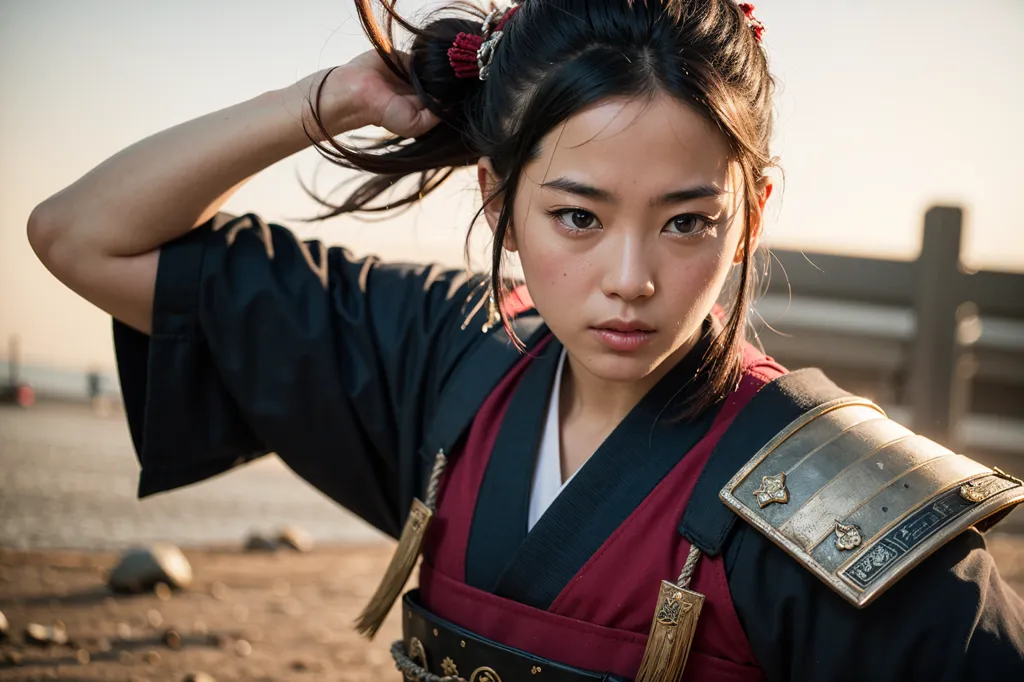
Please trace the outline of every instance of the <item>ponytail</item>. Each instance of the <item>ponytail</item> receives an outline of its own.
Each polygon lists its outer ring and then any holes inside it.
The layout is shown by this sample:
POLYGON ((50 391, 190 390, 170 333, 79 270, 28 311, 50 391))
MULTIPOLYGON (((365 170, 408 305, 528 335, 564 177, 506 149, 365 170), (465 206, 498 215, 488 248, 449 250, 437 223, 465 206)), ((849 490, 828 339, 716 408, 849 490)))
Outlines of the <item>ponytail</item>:
POLYGON ((422 136, 414 139, 392 136, 359 146, 333 138, 328 132, 320 114, 320 89, 311 98, 311 120, 307 125, 307 133, 319 153, 332 164, 370 173, 340 204, 307 190, 326 210, 317 218, 324 219, 350 213, 380 213, 415 203, 442 185, 456 169, 476 164, 481 155, 464 132, 469 124, 467 110, 481 89, 481 81, 457 77, 449 62, 448 51, 460 33, 480 32, 483 11, 468 3, 455 3, 439 11, 421 28, 402 18, 394 8, 395 0, 385 0, 375 3, 370 0, 356 0, 357 13, 364 30, 375 50, 390 70, 413 90, 441 122, 422 136), (396 24, 414 36, 407 60, 401 59, 394 46, 394 28, 396 24), (380 4, 383 11, 379 19, 373 11, 373 4, 380 4))

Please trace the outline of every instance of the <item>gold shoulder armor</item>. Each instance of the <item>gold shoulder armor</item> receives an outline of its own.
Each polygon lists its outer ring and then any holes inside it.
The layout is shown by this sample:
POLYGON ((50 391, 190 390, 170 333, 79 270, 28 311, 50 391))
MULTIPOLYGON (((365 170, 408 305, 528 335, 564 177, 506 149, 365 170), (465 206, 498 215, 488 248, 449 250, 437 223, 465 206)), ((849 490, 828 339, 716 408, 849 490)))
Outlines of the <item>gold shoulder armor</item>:
POLYGON ((719 496, 732 509, 854 605, 863 608, 936 549, 972 525, 986 529, 1024 500, 1024 482, 957 454, 887 418, 879 407, 862 398, 842 398, 822 405, 802 415, 769 441, 729 482, 719 496))

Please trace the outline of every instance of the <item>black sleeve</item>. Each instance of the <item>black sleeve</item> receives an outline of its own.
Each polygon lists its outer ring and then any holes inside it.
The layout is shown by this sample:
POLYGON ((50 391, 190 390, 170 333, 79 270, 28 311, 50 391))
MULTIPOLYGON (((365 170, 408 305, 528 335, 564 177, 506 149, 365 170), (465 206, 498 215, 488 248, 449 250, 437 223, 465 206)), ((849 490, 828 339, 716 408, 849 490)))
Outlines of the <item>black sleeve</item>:
POLYGON ((423 413, 444 372, 448 352, 443 343, 459 328, 475 281, 458 272, 445 272, 436 267, 385 265, 373 259, 353 260, 345 250, 298 240, 292 232, 251 215, 235 218, 223 214, 162 249, 159 261, 151 335, 145 335, 114 321, 114 335, 119 373, 132 437, 142 468, 138 494, 144 496, 197 482, 268 452, 276 452, 291 468, 327 495, 382 530, 396 536, 403 514, 397 503, 399 457, 415 450, 423 413))
POLYGON ((1024 680, 1024 603, 1001 578, 980 534, 973 529, 959 535, 913 569, 876 600, 861 610, 853 607, 756 530, 741 523, 730 542, 725 560, 733 602, 758 660, 771 682, 790 680, 829 682, 839 680, 958 682, 973 680, 1024 680))

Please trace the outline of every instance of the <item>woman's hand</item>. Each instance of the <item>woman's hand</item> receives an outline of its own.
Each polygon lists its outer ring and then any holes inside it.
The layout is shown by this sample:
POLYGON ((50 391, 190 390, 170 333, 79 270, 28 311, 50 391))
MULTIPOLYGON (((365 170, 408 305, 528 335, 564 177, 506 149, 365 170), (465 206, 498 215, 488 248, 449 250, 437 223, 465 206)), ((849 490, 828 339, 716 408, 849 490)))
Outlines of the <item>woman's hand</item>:
MULTIPOLYGON (((380 126, 397 135, 408 138, 415 138, 425 133, 438 123, 437 117, 430 112, 412 89, 391 71, 374 50, 360 55, 344 65, 316 73, 299 82, 298 86, 314 101, 321 86, 319 105, 320 118, 332 136, 369 125, 380 126)), ((406 55, 398 55, 403 59, 408 59, 406 55)))

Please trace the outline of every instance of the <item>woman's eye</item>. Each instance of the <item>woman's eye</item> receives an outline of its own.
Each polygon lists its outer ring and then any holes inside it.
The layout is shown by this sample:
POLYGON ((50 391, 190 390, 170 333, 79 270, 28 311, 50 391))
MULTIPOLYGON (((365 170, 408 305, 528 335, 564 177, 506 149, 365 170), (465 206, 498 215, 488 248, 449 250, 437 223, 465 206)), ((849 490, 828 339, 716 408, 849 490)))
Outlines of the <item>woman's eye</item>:
POLYGON ((596 216, 588 211, 580 209, 568 209, 555 212, 554 215, 565 227, 572 231, 588 230, 597 226, 598 222, 596 216))
POLYGON ((693 235, 698 234, 706 230, 709 225, 709 221, 705 218, 701 216, 693 214, 679 215, 668 222, 667 229, 671 232, 683 235, 693 235))

